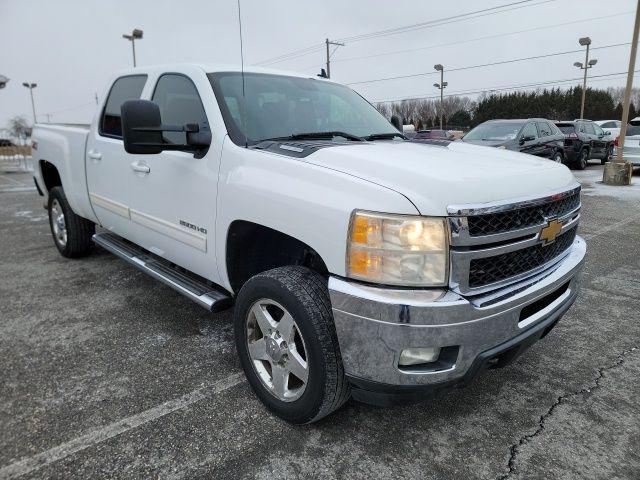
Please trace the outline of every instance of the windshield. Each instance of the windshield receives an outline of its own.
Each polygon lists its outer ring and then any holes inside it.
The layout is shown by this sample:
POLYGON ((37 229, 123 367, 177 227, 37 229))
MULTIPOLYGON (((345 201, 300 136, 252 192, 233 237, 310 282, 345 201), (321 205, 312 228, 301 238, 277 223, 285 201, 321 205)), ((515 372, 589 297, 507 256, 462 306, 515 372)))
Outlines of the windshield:
POLYGON ((517 134, 522 126, 522 122, 488 122, 477 126, 468 133, 463 140, 505 141, 508 140, 512 140, 516 138, 517 134))
POLYGON ((328 132, 341 132, 352 137, 365 137, 378 134, 391 134, 398 135, 398 131, 370 104, 359 95, 347 87, 317 79, 284 76, 267 74, 244 73, 244 96, 241 72, 236 72, 208 74, 221 109, 231 140, 238 145, 255 144, 268 139, 288 137, 301 134, 328 132))
POLYGON ((562 133, 566 134, 575 133, 575 126, 572 124, 556 124, 556 126, 560 129, 562 133))

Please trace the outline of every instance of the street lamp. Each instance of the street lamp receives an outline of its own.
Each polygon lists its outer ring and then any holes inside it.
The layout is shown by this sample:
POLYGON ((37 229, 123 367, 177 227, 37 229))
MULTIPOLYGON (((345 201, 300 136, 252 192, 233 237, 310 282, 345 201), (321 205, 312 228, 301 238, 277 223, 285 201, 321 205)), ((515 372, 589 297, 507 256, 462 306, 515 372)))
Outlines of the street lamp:
POLYGON ((143 38, 143 31, 140 29, 134 29, 130 35, 126 34, 123 34, 122 37, 127 40, 131 41, 132 46, 133 58, 133 66, 136 67, 135 41, 137 38, 138 40, 143 38))
POLYGON ((587 70, 597 64, 597 59, 593 59, 589 60, 589 47, 591 43, 591 39, 588 37, 583 37, 579 39, 579 44, 582 46, 586 46, 585 62, 574 62, 573 66, 584 70, 581 105, 580 118, 584 118, 584 113, 586 90, 587 74, 587 70))
POLYGON ((448 83, 443 81, 444 68, 442 64, 437 64, 433 66, 436 71, 440 71, 441 80, 440 83, 434 83, 434 87, 438 88, 440 91, 440 130, 444 129, 443 128, 443 90, 447 87, 448 83))
POLYGON ((37 87, 36 83, 23 82, 22 85, 27 88, 29 89, 30 93, 32 108, 33 118, 33 122, 35 126, 36 120, 36 114, 34 100, 33 93, 33 89, 37 87))

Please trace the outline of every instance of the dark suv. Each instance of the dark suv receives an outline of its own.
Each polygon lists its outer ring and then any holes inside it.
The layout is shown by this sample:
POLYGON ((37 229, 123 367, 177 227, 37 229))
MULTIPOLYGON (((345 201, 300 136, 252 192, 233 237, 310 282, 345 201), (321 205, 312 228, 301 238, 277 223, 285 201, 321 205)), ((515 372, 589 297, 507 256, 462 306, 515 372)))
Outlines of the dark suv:
POLYGON ((592 121, 588 120, 575 120, 569 121, 556 122, 555 125, 562 131, 565 136, 564 142, 565 148, 565 154, 567 163, 581 170, 586 168, 589 160, 594 158, 600 160, 602 164, 606 163, 612 155, 614 140, 609 132, 605 132, 601 127, 592 121))
POLYGON ((532 119, 491 120, 478 125, 461 139, 466 142, 518 151, 551 159, 557 162, 564 162, 564 135, 550 120, 535 118, 532 119))

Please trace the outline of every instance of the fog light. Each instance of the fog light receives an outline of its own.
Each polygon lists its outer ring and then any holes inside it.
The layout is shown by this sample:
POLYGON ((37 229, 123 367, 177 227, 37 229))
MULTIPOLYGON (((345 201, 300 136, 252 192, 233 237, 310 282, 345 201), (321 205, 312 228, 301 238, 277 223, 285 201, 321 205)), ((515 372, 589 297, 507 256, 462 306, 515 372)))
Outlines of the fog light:
POLYGON ((399 366, 405 366, 429 363, 436 361, 440 354, 440 347, 423 347, 421 348, 412 348, 404 349, 401 353, 399 361, 399 366))

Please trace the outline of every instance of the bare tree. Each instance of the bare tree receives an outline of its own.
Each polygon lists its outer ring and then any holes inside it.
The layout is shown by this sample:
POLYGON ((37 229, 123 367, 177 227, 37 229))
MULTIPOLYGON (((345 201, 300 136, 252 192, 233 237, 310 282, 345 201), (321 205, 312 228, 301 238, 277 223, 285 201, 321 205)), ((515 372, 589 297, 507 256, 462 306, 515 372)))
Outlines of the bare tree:
POLYGON ((382 103, 377 103, 375 106, 379 113, 383 115, 385 118, 390 119, 392 110, 390 104, 386 102, 380 102, 382 103))
POLYGON ((31 128, 28 123, 24 116, 15 116, 9 120, 9 131, 11 135, 18 138, 22 138, 27 136, 31 133, 31 128))

